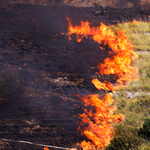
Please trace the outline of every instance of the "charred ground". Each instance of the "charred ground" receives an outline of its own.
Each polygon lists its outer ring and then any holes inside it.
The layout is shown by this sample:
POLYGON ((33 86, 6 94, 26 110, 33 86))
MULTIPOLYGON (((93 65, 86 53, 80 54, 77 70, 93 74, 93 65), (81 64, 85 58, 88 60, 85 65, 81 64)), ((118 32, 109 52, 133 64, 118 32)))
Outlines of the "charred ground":
MULTIPOLYGON (((80 8, 64 6, 46 6, 24 5, 19 4, 17 5, 5 6, 0 6, 0 61, 1 79, 12 75, 20 85, 22 90, 17 93, 5 103, 0 104, 0 137, 15 140, 23 140, 46 144, 66 147, 70 147, 85 138, 81 134, 77 129, 78 127, 77 121, 79 121, 78 114, 82 112, 82 102, 75 94, 83 95, 92 92, 97 92, 91 83, 91 79, 96 77, 102 80, 106 79, 112 82, 112 76, 95 75, 96 67, 97 62, 103 62, 104 58, 109 57, 109 48, 107 53, 99 49, 99 45, 93 41, 85 38, 81 43, 77 43, 76 40, 69 41, 67 35, 67 28, 68 24, 66 19, 66 15, 71 19, 73 24, 79 24, 81 20, 90 22, 92 26, 98 26, 100 22, 102 22, 108 25, 128 21, 139 20, 150 21, 150 11, 137 8, 103 8, 99 6, 86 8, 80 8)), ((30 145, 24 145, 17 143, 0 141, 0 149, 41 149, 43 148, 30 145)))

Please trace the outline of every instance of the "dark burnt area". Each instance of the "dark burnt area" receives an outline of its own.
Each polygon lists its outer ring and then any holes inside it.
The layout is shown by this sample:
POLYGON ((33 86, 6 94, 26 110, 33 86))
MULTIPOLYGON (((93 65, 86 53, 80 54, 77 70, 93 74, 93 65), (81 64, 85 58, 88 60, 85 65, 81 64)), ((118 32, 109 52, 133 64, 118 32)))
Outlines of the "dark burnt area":
MULTIPOLYGON (((5 7, 0 6, 0 64, 1 78, 11 75, 17 79, 23 89, 23 93, 18 94, 18 96, 9 99, 8 102, 0 104, 0 132, 1 138, 6 138, 14 140, 19 140, 30 141, 34 143, 38 143, 66 147, 70 147, 76 145, 76 143, 86 138, 77 130, 80 120, 78 116, 83 110, 83 104, 76 94, 83 95, 91 93, 99 93, 91 82, 92 78, 97 78, 101 81, 107 81, 115 83, 117 76, 115 75, 95 75, 97 62, 103 62, 106 57, 111 57, 109 54, 110 49, 106 46, 107 51, 103 51, 99 48, 99 44, 90 39, 84 38, 82 42, 78 43, 73 35, 73 41, 69 41, 66 35, 67 31, 67 24, 66 15, 71 19, 73 24, 80 24, 80 21, 89 21, 92 26, 99 26, 100 22, 102 22, 107 25, 111 24, 115 24, 119 22, 133 21, 134 19, 139 20, 149 21, 150 10, 142 10, 139 8, 120 8, 116 9, 112 8, 107 8, 103 9, 99 12, 100 7, 88 8, 79 8, 64 6, 43 6, 23 5, 19 4, 5 7)), ((42 147, 20 143, 0 141, 0 149, 43 149, 42 147)), ((107 91, 101 91, 101 95, 106 92, 107 91)))

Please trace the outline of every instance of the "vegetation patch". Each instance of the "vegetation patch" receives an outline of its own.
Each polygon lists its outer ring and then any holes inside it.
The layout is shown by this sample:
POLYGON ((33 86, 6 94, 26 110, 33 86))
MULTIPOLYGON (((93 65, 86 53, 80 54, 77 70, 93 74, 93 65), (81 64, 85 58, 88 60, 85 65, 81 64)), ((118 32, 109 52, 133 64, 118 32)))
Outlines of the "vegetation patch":
POLYGON ((124 89, 121 90, 125 90, 135 92, 142 92, 149 93, 150 91, 150 53, 148 52, 146 53, 139 53, 138 56, 139 56, 138 59, 136 59, 133 63, 133 65, 137 67, 139 71, 139 80, 135 82, 131 82, 131 84, 127 87, 124 89))
POLYGON ((142 127, 143 128, 140 128, 139 132, 139 136, 140 136, 148 140, 150 140, 150 119, 145 119, 144 123, 142 127))
POLYGON ((114 94, 114 98, 116 105, 117 109, 117 113, 122 113, 125 117, 125 121, 115 127, 116 129, 115 133, 114 138, 111 142, 111 144, 105 149, 108 150, 150 150, 150 118, 149 120, 150 112, 150 51, 150 42, 149 44, 150 38, 150 23, 146 22, 137 22, 135 21, 131 23, 116 24, 118 25, 110 27, 114 30, 118 30, 120 29, 126 31, 126 34, 135 47, 135 49, 138 55, 138 59, 134 60, 132 64, 134 66, 139 69, 139 80, 137 81, 131 82, 131 84, 125 88, 119 89, 117 93, 119 94, 114 94), (133 94, 137 92, 140 93, 132 97, 127 97, 127 92, 129 92, 133 94))
POLYGON ((133 150, 137 150, 142 145, 144 141, 143 139, 138 137, 137 131, 135 127, 134 129, 134 127, 121 124, 122 125, 120 125, 116 127, 116 131, 114 139, 112 140, 111 145, 110 145, 105 149, 108 150, 128 150, 132 149, 133 150))
POLYGON ((115 25, 117 26, 112 26, 110 27, 114 30, 118 30, 120 29, 124 31, 125 31, 126 34, 129 39, 132 43, 134 46, 135 44, 135 50, 140 51, 150 51, 150 41, 149 43, 150 39, 150 22, 138 22, 134 20, 133 22, 129 22, 120 24, 115 25))

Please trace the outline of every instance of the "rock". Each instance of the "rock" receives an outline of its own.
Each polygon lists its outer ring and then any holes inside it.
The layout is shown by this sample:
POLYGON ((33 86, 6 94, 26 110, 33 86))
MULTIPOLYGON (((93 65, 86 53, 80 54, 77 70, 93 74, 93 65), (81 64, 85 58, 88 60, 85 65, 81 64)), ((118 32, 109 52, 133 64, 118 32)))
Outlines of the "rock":
POLYGON ((138 96, 140 93, 141 92, 136 92, 132 95, 134 96, 138 96))
POLYGON ((104 10, 98 10, 100 11, 95 11, 94 14, 96 16, 100 15, 104 15, 104 10))
POLYGON ((127 96, 128 98, 132 98, 133 96, 133 94, 129 92, 127 92, 127 96))

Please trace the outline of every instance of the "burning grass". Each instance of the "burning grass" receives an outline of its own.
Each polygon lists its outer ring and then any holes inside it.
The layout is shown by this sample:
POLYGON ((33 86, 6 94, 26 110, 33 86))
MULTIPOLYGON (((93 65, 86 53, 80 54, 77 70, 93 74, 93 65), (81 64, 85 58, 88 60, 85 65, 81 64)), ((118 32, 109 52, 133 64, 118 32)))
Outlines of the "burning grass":
POLYGON ((112 26, 113 29, 116 30, 120 29, 127 32, 126 33, 126 34, 129 39, 135 46, 135 50, 142 51, 149 51, 150 49, 150 42, 149 44, 150 38, 150 22, 146 22, 138 21, 134 20, 133 22, 129 22, 120 24, 115 25, 117 26, 112 26))
MULTIPOLYGON (((139 118, 139 122, 136 121, 136 119, 138 115, 138 111, 140 113, 142 113, 141 108, 141 106, 136 103, 131 103, 131 100, 130 103, 128 105, 124 102, 125 100, 126 102, 127 98, 126 96, 125 99, 122 103, 124 104, 122 104, 121 108, 119 108, 118 113, 119 111, 121 112, 122 110, 122 113, 126 114, 126 111, 130 111, 130 113, 126 116, 127 118, 124 124, 125 124, 125 126, 121 124, 117 129, 116 136, 117 137, 114 137, 119 139, 115 141, 115 143, 119 142, 124 140, 124 144, 122 141, 123 144, 119 144, 122 146, 118 147, 121 149, 124 145, 124 149, 133 149, 133 145, 135 146, 135 150, 137 147, 141 147, 142 144, 141 143, 139 139, 141 139, 137 137, 136 138, 137 134, 135 134, 136 128, 134 128, 133 124, 136 122, 137 124, 138 125, 141 120, 140 119, 144 116, 142 116, 139 118), (125 111, 123 111, 124 106, 123 105, 126 105, 128 106, 125 111), (135 110, 135 112, 132 112, 132 110, 135 110), (126 140, 126 136, 127 138, 128 140, 126 140), (130 140, 131 138, 134 140, 130 140), (129 130, 124 130, 127 129, 129 130), (125 146, 128 145, 130 146, 125 146), (126 122, 127 120, 127 124, 126 122), (128 142, 130 141, 130 143, 128 142), (133 143, 134 141, 134 145, 133 143), (134 108, 135 107, 137 108, 134 108)), ((118 63, 114 65, 111 66, 113 66, 110 70, 110 75, 113 71, 116 73, 118 70, 118 68, 114 70, 113 68, 114 66, 118 65, 120 69, 122 66, 118 63)), ((97 121, 98 122, 98 125, 100 125, 99 120, 96 120, 96 119, 95 115, 93 118, 93 114, 96 114, 95 112, 93 113, 93 112, 89 115, 91 115, 92 120, 95 119, 95 120, 91 122, 97 121)), ((108 105, 104 103, 104 105, 103 102, 103 101, 99 99, 98 101, 100 101, 104 107, 109 108, 109 104, 111 103, 108 103, 108 105)), ((142 106, 143 104, 143 109, 145 106, 145 102, 148 106, 145 99, 145 101, 140 103, 142 106)), ((129 52, 130 53, 126 53, 126 51, 124 51, 120 53, 124 55, 123 56, 126 54, 132 54, 129 52)), ((106 85, 104 89, 107 90, 112 89, 110 88, 106 89, 106 87, 112 87, 105 84, 103 85, 106 85)), ((112 36, 111 39, 112 41, 116 42, 114 36, 112 36)), ((106 59, 111 61, 109 62, 113 62, 115 57, 111 58, 113 59, 106 59)), ((116 58, 120 59, 120 55, 116 55, 119 53, 115 52, 118 53, 113 56, 119 56, 116 58)), ((119 101, 117 106, 119 107, 121 104, 120 103, 120 99, 117 101, 119 101)), ((129 42, 130 41, 126 40, 128 41, 124 47, 128 46, 129 42)), ((110 67, 104 66, 105 69, 107 67, 108 72, 110 67)), ((108 122, 104 122, 106 126, 107 126, 109 122, 108 122)), ((99 66, 100 70, 102 70, 102 65, 99 66)), ((110 119, 109 121, 112 119, 110 116, 108 116, 108 119, 110 119)), ((106 35, 108 35, 108 30, 106 30, 106 35)), ((126 61, 126 65, 128 66, 128 61, 126 61)), ((110 114, 109 110, 108 112, 105 110, 108 114, 108 115, 110 114)), ((99 108, 95 107, 98 111, 99 111, 99 108)), ((119 77, 123 78, 124 77, 119 75, 119 77)), ((106 65, 108 61, 105 61, 105 63, 106 65)), ((103 115, 106 119, 107 116, 103 115)), ((108 37, 104 39, 105 40, 107 40, 108 37)), ((122 47, 120 44, 118 47, 122 47)), ((107 142, 106 145, 104 142, 104 146, 106 146, 107 142)), ((122 35, 122 32, 119 33, 122 35)), ((109 138, 108 143, 110 140, 109 138)), ((116 146, 118 149, 117 145, 117 143, 116 146)), ((124 79, 123 83, 125 81, 124 79)), ((106 131, 105 129, 104 133, 106 131)), ((130 65, 130 60, 129 63, 130 65)), ((133 80, 132 77, 131 79, 133 80)), ((104 25, 103 27, 105 27, 104 25)), ((145 32, 147 32, 146 30, 145 32)), ((96 127, 95 129, 97 129, 96 127)), ((86 133, 88 133, 87 131, 86 133)), ((134 31, 134 28, 133 29, 134 31)), ((95 41, 95 38, 94 39, 95 41)), ((124 64, 124 61, 123 62, 124 64)), ((142 122, 141 123, 142 125, 142 122)))
POLYGON ((137 82, 132 82, 125 90, 131 91, 134 92, 149 92, 150 88, 150 53, 146 53, 144 54, 139 54, 139 58, 136 60, 134 62, 135 65, 138 66, 139 70, 139 81, 137 82))
MULTIPOLYGON (((133 77, 128 71, 126 74, 134 78, 128 78, 124 73, 124 69, 127 68, 122 66, 123 70, 123 75, 120 71, 119 79, 123 82, 118 82, 118 84, 124 84, 125 79, 122 77, 127 77, 127 82, 128 80, 132 81, 130 85, 124 89, 119 90, 119 94, 115 94, 114 99, 116 105, 118 109, 115 113, 122 113, 125 117, 125 121, 120 124, 121 125, 116 125, 115 130, 114 138, 112 139, 111 144, 106 147, 107 150, 116 150, 120 149, 125 150, 132 149, 141 150, 141 149, 145 150, 150 149, 150 142, 145 140, 139 133, 142 130, 142 133, 146 133, 141 129, 144 122, 149 116, 150 112, 149 108, 150 104, 150 95, 144 93, 150 91, 149 81, 150 75, 149 71, 150 65, 150 55, 148 52, 144 54, 140 53, 138 59, 135 60, 133 64, 139 68, 139 81, 134 81, 137 76, 133 77), (141 94, 138 94, 128 100, 125 90, 130 91, 132 93, 138 92, 141 94)), ((149 50, 150 48, 149 42, 150 24, 145 22, 138 22, 134 21, 131 23, 126 23, 111 27, 114 30, 120 29, 126 30, 126 34, 130 40, 135 46, 135 50, 149 50)), ((98 64, 98 68, 101 74, 110 74, 115 72, 117 75, 119 69, 118 66, 120 64, 115 64, 115 57, 105 59, 103 64, 98 64), (115 70, 115 66, 118 68, 115 70)), ((77 25, 75 28, 70 28, 70 31, 77 34, 77 41, 80 42, 84 35, 87 39, 88 34, 83 35, 85 30, 86 34, 91 32, 89 26, 90 25, 85 23, 86 29, 82 30, 83 24, 77 29, 77 25)), ((113 86, 109 83, 101 83, 95 79, 91 82, 99 89, 104 89, 109 90, 113 86)), ((81 115, 83 123, 87 123, 91 122, 90 118, 88 121, 84 118, 87 118, 94 113, 90 112, 88 117, 87 113, 87 109, 85 112, 86 113, 81 115), (83 117, 84 114, 87 117, 83 117)), ((91 143, 83 141, 80 146, 84 149, 89 149, 91 143)), ((115 49, 112 45, 113 45, 111 40, 109 41, 109 37, 107 36, 108 45, 115 49), (109 43, 111 41, 112 43, 109 43)), ((88 130, 90 132, 91 127, 85 128, 83 134, 87 135, 86 134, 88 130)), ((110 30, 106 29, 108 27, 104 27, 104 32, 108 32, 107 35, 110 34, 110 30)), ((121 52, 117 50, 114 52, 118 51, 118 58, 120 58, 121 52)), ((83 97, 85 98, 81 98, 84 102, 90 99, 83 97)), ((136 73, 136 69, 131 71, 133 74, 136 73)), ((104 35, 102 34, 103 40, 105 40, 104 35)), ((88 138, 92 140, 88 133, 88 138)), ((92 38, 95 38, 92 32, 92 38)), ((128 54, 127 50, 124 54, 128 54)), ((123 64, 127 61, 123 60, 123 64)), ((91 149, 94 149, 92 144, 91 149)), ((123 47, 121 44, 121 50, 123 47)), ((106 145, 101 148, 105 148, 106 145)), ((103 30, 102 27, 99 29, 103 30)), ((127 62, 130 64, 132 62, 127 62)), ((84 104, 87 105, 87 102, 84 104)), ((94 27, 92 30, 94 31, 94 27)), ((110 137, 108 141, 111 139, 110 137)), ((119 42, 118 46, 119 48, 119 42)), ((96 146, 99 147, 99 145, 96 146)), ((68 33, 71 34, 73 33, 68 33)))
POLYGON ((116 147, 122 143, 122 148, 123 146, 125 150, 128 149, 145 150, 150 149, 150 144, 149 140, 146 140, 138 136, 138 131, 139 132, 144 123, 144 120, 149 118, 150 112, 150 98, 149 91, 150 87, 149 80, 150 57, 149 53, 144 54, 139 54, 139 58, 133 62, 138 68, 139 66, 139 81, 133 82, 127 87, 126 88, 121 90, 118 95, 114 96, 114 100, 116 104, 118 109, 118 113, 121 113, 125 115, 125 120, 121 126, 117 127, 116 128, 116 136, 112 142, 112 144, 107 148, 112 150, 116 149, 116 147), (134 94, 135 92, 139 92, 139 95, 135 96, 131 98, 127 98, 126 91, 130 91, 130 93, 134 94), (129 145, 129 148, 125 147, 125 145, 129 145), (137 136, 132 136, 133 134, 137 136), (122 140, 124 141, 119 141, 122 140))
MULTIPOLYGON (((110 90, 114 92, 114 89, 127 85, 133 80, 137 80, 137 70, 131 66, 132 60, 136 55, 133 51, 133 46, 125 35, 124 32, 120 31, 114 32, 102 23, 98 28, 93 27, 91 28, 89 22, 81 22, 81 25, 77 26, 73 26, 68 17, 67 19, 69 23, 68 32, 69 39, 71 40, 71 35, 76 33, 76 41, 81 42, 84 37, 92 39, 97 42, 104 45, 99 49, 107 50, 106 45, 113 51, 110 52, 111 56, 106 58, 103 63, 98 63, 97 66, 98 70, 97 74, 106 74, 108 75, 113 74, 119 77, 114 85, 107 81, 100 82, 98 79, 93 79, 92 82, 98 90, 104 89, 108 91, 110 90)), ((113 104, 113 100, 110 94, 107 93, 104 97, 100 98, 99 95, 93 94, 88 95, 81 98, 85 106, 90 108, 84 108, 84 113, 80 115, 81 119, 81 125, 80 129, 82 134, 86 135, 86 137, 91 141, 83 141, 79 144, 84 150, 88 150, 92 149, 93 150, 97 147, 97 149, 105 149, 110 143, 113 137, 114 133, 114 123, 119 123, 124 119, 123 115, 119 114, 114 114, 115 108, 114 106, 110 106, 113 104), (84 127, 85 124, 89 124, 88 125, 84 127)))
POLYGON ((150 52, 149 54, 150 46, 150 42, 149 44, 150 38, 150 23, 148 22, 140 22, 134 21, 130 23, 129 22, 117 25, 112 27, 113 29, 117 30, 121 29, 127 32, 126 33, 126 34, 129 38, 132 44, 133 43, 135 46, 135 50, 139 50, 141 51, 137 52, 138 56, 138 59, 134 60, 133 65, 137 67, 139 70, 139 79, 138 81, 134 81, 130 83, 130 85, 125 88, 127 89, 120 89, 124 91, 125 90, 133 92, 149 92, 150 88, 150 52), (136 35, 134 38, 130 38, 133 37, 133 34, 136 35), (137 42, 137 43, 135 42, 136 40, 137 42), (142 36, 143 38, 140 37, 142 36))
MULTIPOLYGON (((125 121, 121 124, 116 126, 115 134, 114 138, 111 142, 111 144, 105 149, 108 150, 117 150, 118 148, 124 150, 132 149, 135 150, 148 150, 150 147, 150 141, 147 139, 145 139, 142 137, 146 135, 141 135, 140 131, 144 123, 145 119, 148 119, 150 114, 150 95, 146 94, 142 94, 134 97, 132 98, 127 98, 125 92, 119 92, 119 94, 113 97, 116 105, 118 109, 117 112, 120 113, 124 114, 125 118, 125 121)), ((147 132, 142 130, 144 134, 145 132, 147 132)))
MULTIPOLYGON (((140 80, 131 82, 129 86, 124 89, 123 88, 118 91, 118 94, 115 94, 114 99, 116 105, 118 109, 117 112, 120 113, 124 114, 125 118, 125 121, 121 124, 116 126, 115 134, 114 138, 111 142, 111 144, 105 149, 110 150, 115 150, 119 149, 126 150, 130 149, 139 150, 149 150, 150 148, 150 144, 149 137, 147 138, 148 129, 149 128, 144 128, 146 123, 146 127, 149 125, 146 121, 149 119, 150 111, 150 92, 149 94, 150 86, 150 74, 149 76, 150 69, 149 71, 150 65, 150 54, 149 52, 138 52, 138 59, 134 60, 133 65, 139 68, 139 79, 140 80), (127 98, 127 91, 131 93, 133 95, 129 98, 127 98), (134 95, 137 91, 138 94, 134 96, 134 95)), ((127 31, 126 32, 127 36, 128 36, 132 43, 136 44, 135 45, 136 50, 146 50, 148 51, 150 49, 149 44, 148 42, 150 37, 144 33, 150 33, 150 23, 144 22, 131 22, 133 23, 129 23, 119 24, 113 28, 117 29, 120 28, 127 31), (134 35, 132 34, 136 34, 136 38, 130 38, 134 35), (139 40, 139 43, 135 43, 135 40, 139 40), (142 34, 143 38, 141 40, 140 37, 142 34), (141 46, 141 48, 139 49, 138 48, 141 46), (147 49, 144 48, 147 47, 147 49)))

